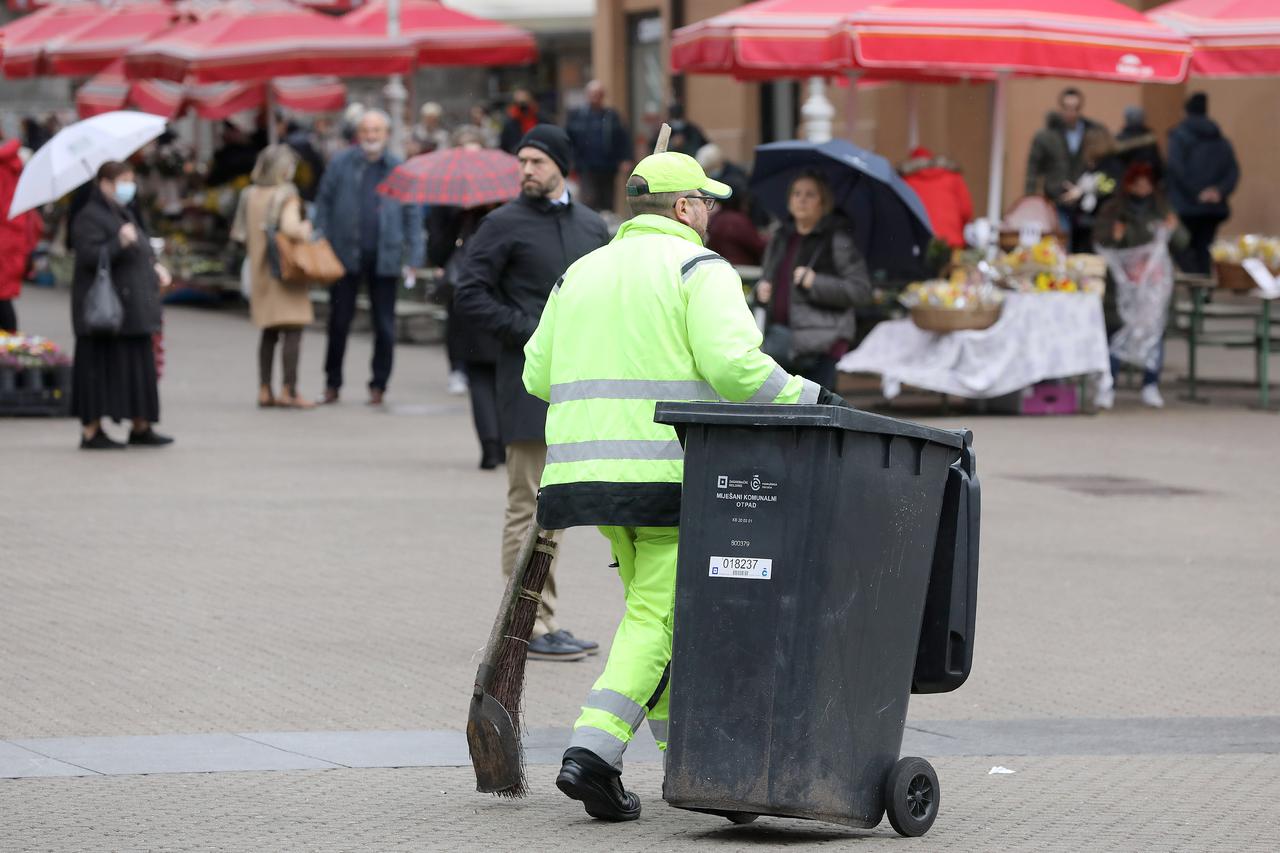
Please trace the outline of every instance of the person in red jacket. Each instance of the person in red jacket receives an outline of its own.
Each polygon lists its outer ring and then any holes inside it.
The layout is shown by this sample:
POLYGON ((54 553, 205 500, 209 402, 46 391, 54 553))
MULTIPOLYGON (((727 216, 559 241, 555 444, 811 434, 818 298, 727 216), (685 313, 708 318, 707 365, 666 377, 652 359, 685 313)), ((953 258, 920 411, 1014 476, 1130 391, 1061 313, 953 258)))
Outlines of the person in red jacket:
POLYGON ((9 220, 8 212, 23 166, 19 153, 21 141, 14 139, 0 145, 0 331, 17 332, 17 320, 12 301, 18 298, 31 254, 38 241, 41 230, 38 212, 30 211, 9 220))
POLYGON ((899 170, 904 180, 919 196, 928 214, 936 237, 946 242, 954 248, 963 248, 965 244, 963 234, 964 227, 973 217, 973 205, 969 191, 957 165, 943 157, 935 157, 929 149, 922 146, 914 149, 899 170))

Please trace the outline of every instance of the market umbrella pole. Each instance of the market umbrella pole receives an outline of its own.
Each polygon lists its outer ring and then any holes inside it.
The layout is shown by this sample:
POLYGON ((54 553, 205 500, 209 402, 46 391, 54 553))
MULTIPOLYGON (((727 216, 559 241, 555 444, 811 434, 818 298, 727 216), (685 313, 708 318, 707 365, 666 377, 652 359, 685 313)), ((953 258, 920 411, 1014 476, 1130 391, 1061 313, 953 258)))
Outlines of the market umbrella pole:
MULTIPOLYGON (((393 74, 389 76, 384 92, 390 115, 390 151, 398 157, 402 157, 405 151, 404 138, 404 114, 408 93, 399 74, 393 74)), ((401 25, 401 0, 387 0, 387 37, 394 39, 400 37, 401 25)))
POLYGON ((993 92, 992 117, 992 133, 989 178, 987 217, 993 224, 999 223, 1002 217, 1003 199, 1002 201, 1004 171, 1006 116, 1009 74, 1008 70, 1000 70, 995 80, 993 92))

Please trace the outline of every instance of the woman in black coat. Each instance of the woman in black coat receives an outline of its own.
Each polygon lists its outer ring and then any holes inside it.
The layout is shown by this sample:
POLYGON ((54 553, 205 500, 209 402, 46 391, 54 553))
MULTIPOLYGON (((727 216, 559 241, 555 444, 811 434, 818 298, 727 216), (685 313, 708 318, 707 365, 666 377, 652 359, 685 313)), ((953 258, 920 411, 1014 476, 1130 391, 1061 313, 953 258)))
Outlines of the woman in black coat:
POLYGON ((99 170, 89 198, 72 223, 75 257, 72 297, 72 318, 76 339, 73 373, 72 410, 82 423, 81 449, 119 449, 125 446, 106 435, 101 422, 103 418, 132 423, 128 444, 160 447, 173 441, 151 428, 159 419, 157 376, 151 335, 160 329, 161 315, 160 288, 168 283, 169 274, 156 262, 146 234, 127 208, 137 192, 133 168, 120 162, 107 162, 99 170), (114 334, 91 334, 84 319, 86 297, 95 280, 102 259, 109 265, 112 282, 124 308, 121 328, 114 334))
POLYGON ((763 279, 756 285, 756 301, 767 309, 764 350, 786 368, 834 392, 837 379, 836 366, 853 342, 856 330, 855 303, 870 298, 871 286, 865 261, 855 245, 850 224, 835 209, 831 187, 819 173, 803 172, 793 179, 788 192, 788 218, 774 234, 765 251, 762 263, 763 279))

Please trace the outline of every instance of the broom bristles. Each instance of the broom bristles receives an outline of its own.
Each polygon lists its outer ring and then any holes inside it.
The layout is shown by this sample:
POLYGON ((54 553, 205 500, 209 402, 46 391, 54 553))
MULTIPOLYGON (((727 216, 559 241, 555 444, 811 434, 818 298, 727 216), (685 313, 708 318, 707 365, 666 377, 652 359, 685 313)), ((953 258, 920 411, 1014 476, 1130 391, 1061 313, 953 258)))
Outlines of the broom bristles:
MULTIPOLYGON (((493 680, 490 686, 490 695, 501 704, 510 716, 513 728, 518 736, 522 734, 521 711, 529 641, 537 617, 541 591, 548 577, 556 545, 549 540, 540 539, 531 557, 523 579, 522 592, 513 610, 507 633, 503 638, 495 663, 493 680)), ((521 741, 519 775, 517 783, 506 789, 495 792, 499 797, 520 798, 526 795, 524 753, 521 741)))

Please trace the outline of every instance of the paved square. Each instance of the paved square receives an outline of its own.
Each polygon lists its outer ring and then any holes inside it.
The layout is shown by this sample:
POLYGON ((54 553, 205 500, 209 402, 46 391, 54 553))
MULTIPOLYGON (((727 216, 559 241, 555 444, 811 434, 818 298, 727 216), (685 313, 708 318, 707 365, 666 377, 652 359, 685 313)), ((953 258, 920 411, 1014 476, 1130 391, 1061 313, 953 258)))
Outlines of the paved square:
MULTIPOLYGON (((660 764, 633 760, 626 774, 646 802, 643 820, 629 827, 599 827, 551 787, 551 766, 534 764, 534 795, 516 804, 475 795, 469 768, 421 765, 466 761, 458 747, 475 667, 501 587, 497 564, 505 477, 480 470, 465 399, 447 396, 440 348, 400 347, 385 411, 361 405, 369 348, 361 335, 351 341, 344 403, 315 412, 261 411, 254 406, 256 333, 241 313, 174 308, 166 311, 167 366, 161 386, 162 429, 179 439, 171 449, 81 454, 72 421, 0 421, 6 497, 0 504, 0 777, 0 811, 2 850, 356 850, 762 848, 816 844, 870 848, 898 843, 886 824, 874 833, 770 819, 740 829, 660 803, 660 764)), ((907 740, 939 768, 944 800, 938 823, 922 843, 950 850, 1279 849, 1274 791, 1280 780, 1280 559, 1273 515, 1280 502, 1280 416, 1248 410, 1249 393, 1222 392, 1214 407, 1179 404, 1171 385, 1167 411, 1147 412, 1122 392, 1119 410, 1093 418, 928 418, 930 423, 973 428, 984 495, 981 589, 974 674, 959 692, 913 698, 907 740), (998 763, 1018 772, 988 776, 998 763)), ((607 645, 622 607, 603 541, 593 530, 567 534, 559 571, 564 624, 607 645)), ((526 710, 540 756, 553 756, 603 660, 530 665, 526 710)), ((17 308, 26 328, 70 345, 67 292, 27 289, 17 308)), ((319 391, 324 334, 308 331, 303 350, 302 390, 319 391)), ((1210 376, 1249 376, 1248 353, 1213 352, 1205 367, 1210 376)), ((1170 376, 1186 359, 1171 345, 1170 376)))

